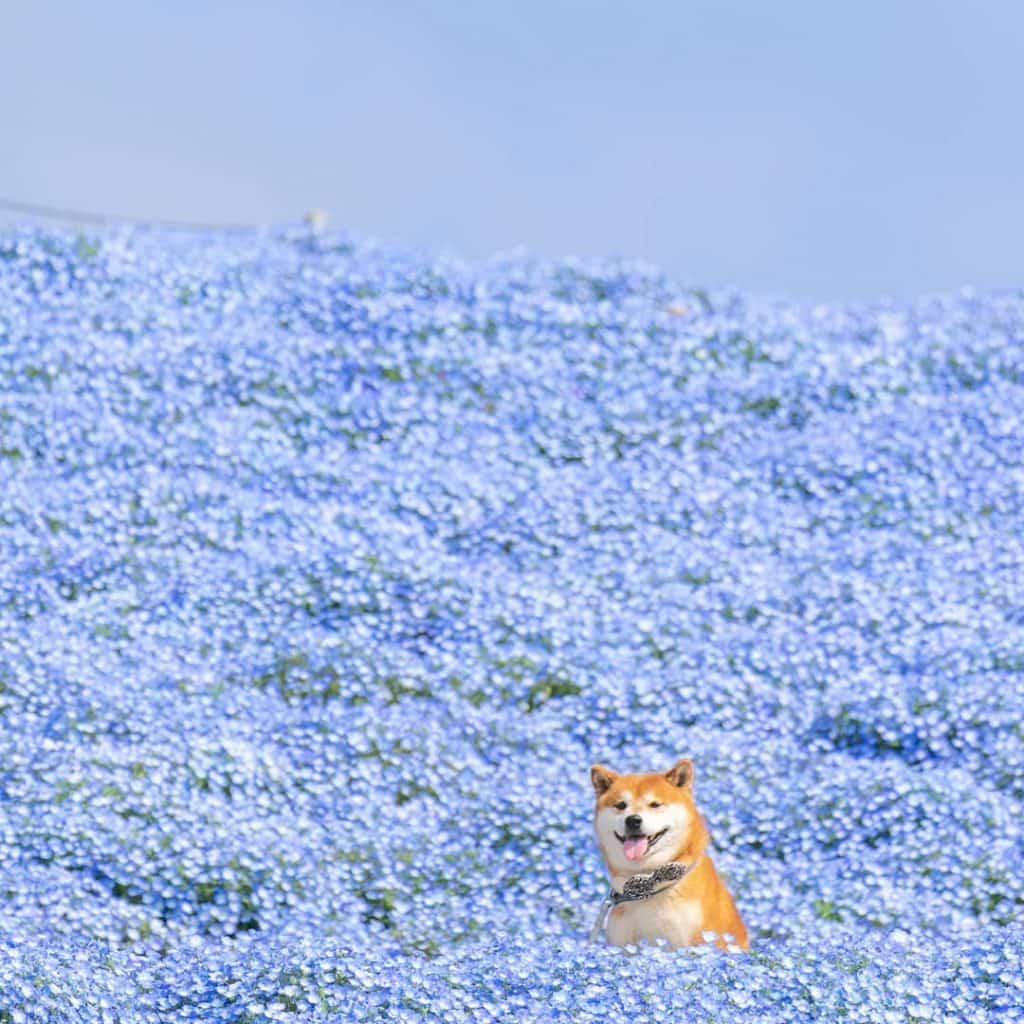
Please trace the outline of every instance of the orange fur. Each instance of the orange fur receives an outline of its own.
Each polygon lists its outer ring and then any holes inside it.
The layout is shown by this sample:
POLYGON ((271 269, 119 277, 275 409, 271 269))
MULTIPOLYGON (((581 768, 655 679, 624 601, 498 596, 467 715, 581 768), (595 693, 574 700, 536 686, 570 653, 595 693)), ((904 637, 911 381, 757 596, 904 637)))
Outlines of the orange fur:
MULTIPOLYGON (((728 888, 717 872, 708 851, 710 838, 706 825, 695 804, 692 791, 693 765, 685 758, 666 773, 617 774, 597 764, 590 771, 596 794, 595 825, 601 852, 615 888, 620 892, 629 875, 653 870, 642 863, 626 866, 620 856, 613 865, 607 837, 598 832, 599 817, 604 810, 612 821, 615 814, 668 814, 684 823, 670 846, 659 852, 658 864, 670 860, 688 864, 700 858, 695 868, 671 889, 650 899, 615 907, 608 920, 609 941, 619 944, 662 938, 677 946, 701 944, 703 931, 732 936, 732 946, 746 951, 749 947, 747 931, 728 888), (615 806, 625 800, 627 808, 619 811, 615 806), (656 803, 669 810, 651 810, 656 803)), ((716 945, 725 949, 729 943, 719 938, 716 945)))

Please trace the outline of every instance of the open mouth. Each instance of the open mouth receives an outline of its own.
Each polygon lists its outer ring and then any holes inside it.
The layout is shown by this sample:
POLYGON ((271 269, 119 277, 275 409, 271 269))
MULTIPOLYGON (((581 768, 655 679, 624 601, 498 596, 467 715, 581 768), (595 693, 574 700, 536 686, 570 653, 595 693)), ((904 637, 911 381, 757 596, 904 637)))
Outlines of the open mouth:
POLYGON ((667 832, 668 827, 653 835, 631 835, 623 836, 615 833, 617 839, 622 843, 625 856, 632 861, 638 861, 644 858, 652 848, 667 832))

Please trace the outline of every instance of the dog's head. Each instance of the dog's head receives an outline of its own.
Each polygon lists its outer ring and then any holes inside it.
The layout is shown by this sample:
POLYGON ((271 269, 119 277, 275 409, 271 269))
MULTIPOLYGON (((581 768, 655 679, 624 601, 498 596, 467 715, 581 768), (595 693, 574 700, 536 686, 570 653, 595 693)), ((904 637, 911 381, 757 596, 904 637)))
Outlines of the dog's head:
POLYGON ((601 765, 591 767, 591 779, 596 798, 594 823, 599 845, 610 870, 615 874, 633 874, 651 871, 673 860, 699 855, 707 840, 706 829, 693 801, 694 768, 690 758, 683 758, 665 773, 618 774, 601 765))

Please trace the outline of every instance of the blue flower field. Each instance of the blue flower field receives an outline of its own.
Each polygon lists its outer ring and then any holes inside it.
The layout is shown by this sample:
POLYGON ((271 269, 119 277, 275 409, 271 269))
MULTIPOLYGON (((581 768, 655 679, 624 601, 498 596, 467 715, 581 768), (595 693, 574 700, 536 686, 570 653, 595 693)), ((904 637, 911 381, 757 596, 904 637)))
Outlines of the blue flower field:
POLYGON ((796 1022, 1024 1022, 1024 292, 962 293, 901 304, 823 307, 689 287, 643 264, 502 258, 472 265, 294 227, 237 235, 18 228, 0 236, 0 1023, 349 1021, 796 1022), (591 830, 590 763, 626 770, 665 768, 690 754, 716 857, 751 931, 751 955, 593 946, 586 936, 607 885, 591 830))

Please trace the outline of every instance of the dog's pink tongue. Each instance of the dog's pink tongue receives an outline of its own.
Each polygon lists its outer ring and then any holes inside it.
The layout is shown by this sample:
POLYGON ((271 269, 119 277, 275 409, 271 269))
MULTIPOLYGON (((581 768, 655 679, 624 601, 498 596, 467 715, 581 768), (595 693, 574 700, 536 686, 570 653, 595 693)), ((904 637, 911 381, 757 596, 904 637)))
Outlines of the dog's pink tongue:
POLYGON ((647 851, 648 843, 647 837, 640 837, 638 838, 627 838, 623 843, 623 850, 628 860, 637 861, 643 858, 647 851))

